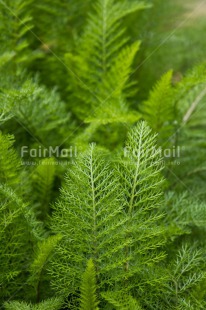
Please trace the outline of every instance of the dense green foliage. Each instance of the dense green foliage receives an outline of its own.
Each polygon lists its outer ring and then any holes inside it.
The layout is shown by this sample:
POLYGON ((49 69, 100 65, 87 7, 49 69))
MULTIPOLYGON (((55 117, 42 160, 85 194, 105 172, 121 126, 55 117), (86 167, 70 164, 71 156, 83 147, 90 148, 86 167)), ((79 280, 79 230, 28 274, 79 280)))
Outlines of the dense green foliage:
MULTIPOLYGON (((206 23, 178 1, 148 0, 62 0, 0 0, 0 213, 0 309, 11 310, 144 310, 204 310, 206 306, 206 200, 205 187, 206 175, 205 142, 206 124, 206 64, 203 51, 205 46, 204 35, 206 23)), ((197 12, 206 8, 200 4, 196 6, 197 12)))

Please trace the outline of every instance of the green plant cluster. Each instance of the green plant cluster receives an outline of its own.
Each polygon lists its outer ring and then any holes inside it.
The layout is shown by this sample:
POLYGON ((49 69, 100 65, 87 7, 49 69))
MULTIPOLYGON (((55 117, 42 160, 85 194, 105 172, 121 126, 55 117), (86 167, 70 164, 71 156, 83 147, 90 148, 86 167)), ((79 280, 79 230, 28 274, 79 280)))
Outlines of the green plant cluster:
POLYGON ((201 21, 193 27, 188 23, 192 18, 179 2, 158 0, 69 0, 0 0, 0 219, 0 309, 15 310, 206 310, 206 195, 205 191, 206 173, 206 121, 206 64, 202 50, 205 44, 203 35, 206 24, 201 21), (188 42, 202 40, 190 51, 188 42))

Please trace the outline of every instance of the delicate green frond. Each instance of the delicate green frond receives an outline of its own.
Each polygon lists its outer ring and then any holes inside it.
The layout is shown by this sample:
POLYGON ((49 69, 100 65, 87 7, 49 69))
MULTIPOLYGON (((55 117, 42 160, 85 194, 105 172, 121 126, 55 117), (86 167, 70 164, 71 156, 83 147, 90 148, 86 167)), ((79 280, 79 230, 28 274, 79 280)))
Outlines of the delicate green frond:
POLYGON ((183 78, 176 86, 176 102, 179 102, 178 106, 179 110, 185 113, 185 112, 188 107, 188 103, 187 99, 190 94, 198 85, 202 85, 203 86, 206 82, 206 76, 205 78, 206 70, 206 64, 204 63, 200 65, 197 65, 188 72, 183 78))
POLYGON ((0 157, 0 182, 8 184, 10 186, 15 186, 20 182, 19 173, 20 168, 21 164, 16 152, 13 148, 14 140, 14 136, 10 135, 3 135, 0 131, 0 146, 1 150, 0 157))
POLYGON ((80 310, 98 310, 98 304, 96 292, 97 287, 96 280, 96 276, 95 267, 93 263, 92 259, 90 259, 87 264, 87 267, 82 277, 81 291, 80 302, 80 310))
POLYGON ((3 238, 3 235, 8 226, 23 212, 26 206, 22 204, 22 202, 14 193, 10 188, 4 185, 0 185, 0 191, 2 200, 1 203, 1 216, 2 220, 1 231, 0 233, 3 238), (10 206, 10 212, 8 212, 8 207, 11 202, 15 203, 17 207, 15 208, 11 208, 10 206), (3 198, 6 198, 4 202, 3 199, 3 198))
POLYGON ((22 281, 25 281, 25 271, 31 259, 32 254, 32 250, 36 240, 40 240, 42 232, 41 227, 36 220, 32 209, 19 198, 14 192, 14 191, 5 185, 0 185, 0 196, 1 200, 0 211, 1 220, 0 227, 0 239, 1 245, 0 249, 1 271, 0 278, 1 292, 0 296, 4 298, 12 295, 16 290, 16 285, 21 286, 22 281))
POLYGON ((61 309, 62 301, 61 299, 57 298, 53 298, 46 300, 41 302, 41 303, 35 305, 24 303, 26 302, 21 302, 17 301, 7 302, 4 304, 5 310, 57 310, 61 309))
POLYGON ((31 306, 27 304, 24 302, 12 301, 14 302, 8 302, 4 304, 5 309, 8 310, 31 310, 31 306))
POLYGON ((176 89, 176 108, 178 111, 178 126, 172 138, 176 141, 176 145, 179 145, 181 152, 181 156, 180 160, 181 164, 181 168, 174 166, 173 172, 183 181, 183 183, 190 187, 198 183, 198 186, 193 189, 199 192, 204 192, 203 185, 206 179, 206 175, 205 171, 206 163, 204 155, 206 143, 205 142, 205 132, 206 128, 205 121, 206 114, 205 111, 206 89, 206 80, 205 76, 206 72, 206 66, 204 65, 195 67, 191 72, 189 72, 176 89))
POLYGON ((124 295, 124 293, 120 291, 119 293, 117 292, 111 292, 103 293, 101 294, 106 301, 114 307, 114 309, 121 310, 142 310, 137 300, 131 296, 129 295, 124 295))
POLYGON ((60 99, 59 95, 55 91, 49 92, 44 86, 40 87, 35 81, 26 81, 20 88, 7 90, 1 95, 4 101, 10 108, 15 119, 25 131, 29 133, 32 137, 38 141, 42 142, 45 146, 50 145, 50 146, 54 145, 55 141, 63 140, 63 133, 60 126, 64 124, 69 121, 69 114, 66 112, 64 103, 60 99), (49 137, 49 133, 60 127, 60 128, 53 137, 49 137))
POLYGON ((152 134, 151 129, 147 126, 145 122, 139 122, 137 126, 131 131, 130 131, 124 152, 125 157, 120 164, 118 171, 120 177, 122 189, 125 198, 124 203, 124 208, 127 221, 127 227, 125 235, 125 239, 129 241, 129 246, 125 246, 125 278, 136 277, 129 281, 136 285, 140 285, 141 269, 145 266, 150 267, 157 262, 162 260, 165 255, 162 251, 158 251, 159 247, 163 246, 166 241, 164 237, 165 229, 159 222, 163 215, 159 210, 163 200, 163 194, 162 189, 164 181, 161 172, 163 168, 162 164, 162 160, 156 146, 156 135, 152 134))
POLYGON ((110 70, 106 74, 101 86, 99 95, 98 95, 102 102, 100 103, 99 107, 95 108, 93 115, 88 118, 84 121, 88 123, 100 124, 98 125, 113 123, 133 123, 139 119, 140 115, 135 111, 130 111, 127 103, 125 100, 126 92, 124 96, 124 91, 128 81, 131 71, 131 66, 135 55, 139 48, 139 41, 130 47, 126 46, 114 61, 110 70))
POLYGON ((53 184, 55 176, 55 159, 51 157, 52 158, 47 158, 42 160, 34 172, 33 177, 33 181, 34 187, 36 191, 36 195, 35 199, 39 209, 41 219, 45 219, 48 217, 49 213, 49 204, 51 200, 51 196, 53 184))
POLYGON ((115 100, 110 98, 109 103, 105 103, 104 107, 101 106, 97 109, 92 117, 91 116, 85 119, 85 123, 91 123, 90 127, 91 128, 91 126, 99 125, 113 124, 122 123, 122 127, 125 124, 129 123, 133 123, 137 121, 141 118, 141 115, 136 111, 130 111, 125 101, 119 98, 118 103, 113 101, 115 100))
MULTIPOLYGON (((139 10, 144 9, 148 7, 145 3, 141 2, 136 2, 130 3, 127 1, 116 2, 113 0, 98 0, 94 7, 94 13, 89 15, 88 24, 86 28, 85 32, 80 42, 80 56, 84 61, 86 65, 91 65, 90 69, 94 75, 89 85, 95 85, 101 79, 102 75, 111 67, 111 63, 117 55, 117 52, 120 51, 125 44, 128 38, 123 39, 124 29, 121 29, 120 24, 120 19, 129 14, 139 10)), ((81 76, 84 77, 86 72, 82 72, 81 76)))
POLYGON ((112 63, 111 66, 110 70, 106 73, 105 78, 103 82, 104 83, 103 94, 100 93, 100 98, 102 98, 103 102, 107 100, 107 99, 111 97, 114 98, 119 98, 122 96, 124 89, 127 85, 127 83, 131 73, 131 66, 133 62, 135 56, 140 47, 140 43, 139 41, 134 43, 130 46, 126 46, 117 56, 112 63))
POLYGON ((20 0, 16 1, 2 0, 0 3, 0 30, 2 34, 0 41, 1 45, 0 52, 3 53, 9 53, 11 56, 13 53, 12 62, 7 64, 8 69, 12 69, 13 73, 18 73, 19 64, 24 64, 31 62, 35 57, 35 53, 32 53, 29 47, 29 41, 27 36, 28 32, 32 29, 32 22, 31 9, 33 0, 25 0, 27 1, 20 0), (5 39, 5 35, 7 36, 5 39))
POLYGON ((178 195, 171 192, 167 194, 166 201, 166 207, 165 214, 166 212, 165 220, 167 225, 171 225, 176 226, 184 231, 189 232, 187 231, 194 228, 194 227, 205 230, 204 229, 206 222, 206 205, 205 203, 191 197, 190 193, 185 192, 178 195), (168 211, 169 208, 169 213, 168 211))
MULTIPOLYGON (((54 211, 52 219, 52 230, 64 236, 56 249, 55 254, 52 258, 49 271, 52 277, 52 282, 55 289, 65 294, 73 292, 80 283, 88 259, 92 258, 96 267, 97 277, 103 275, 105 282, 107 273, 111 278, 116 277, 117 270, 123 263, 123 257, 121 252, 125 244, 122 227, 125 221, 125 218, 120 217, 122 208, 121 203, 121 193, 118 189, 119 185, 116 177, 110 163, 107 163, 104 153, 96 150, 94 145, 91 145, 88 151, 78 158, 77 162, 73 163, 67 174, 66 184, 62 191, 61 199, 54 207, 54 211), (76 283, 75 288, 71 283, 76 283), (67 254, 70 259, 67 259, 67 254)), ((100 284, 104 286, 104 281, 100 284)))
MULTIPOLYGON (((87 26, 82 37, 78 42, 78 53, 74 56, 70 53, 66 55, 66 61, 69 67, 71 67, 76 75, 70 82, 75 84, 73 88, 79 90, 74 94, 84 103, 85 110, 92 109, 96 110, 98 108, 103 111, 108 105, 106 101, 110 102, 110 97, 116 99, 115 105, 117 111, 124 89, 129 86, 128 81, 129 77, 132 72, 131 66, 135 56, 139 48, 140 42, 136 42, 128 46, 128 39, 125 33, 125 29, 121 27, 120 20, 127 15, 146 8, 150 6, 142 2, 136 2, 130 3, 129 1, 99 0, 94 5, 94 12, 89 15, 87 26)), ((83 109, 78 107, 79 104, 76 104, 72 107, 78 116, 84 119, 87 115, 83 109)), ((98 117, 101 117, 101 111, 98 112, 98 117)))
MULTIPOLYGON (((158 210, 163 202, 163 196, 162 192, 163 180, 161 174, 162 166, 161 159, 155 148, 155 137, 144 122, 140 122, 130 133, 128 139, 126 157, 122 159, 119 167, 112 171, 111 162, 107 163, 103 152, 99 151, 92 145, 89 151, 79 157, 77 161, 69 171, 61 199, 56 205, 52 220, 52 230, 63 235, 62 240, 56 249, 55 255, 51 258, 51 265, 49 269, 52 279, 53 286, 59 291, 67 293, 71 292, 72 283, 76 283, 75 287, 79 287, 86 260, 93 258, 98 280, 98 289, 102 291, 109 290, 110 287, 124 287, 125 294, 132 289, 145 286, 145 278, 144 265, 148 269, 152 268, 165 257, 165 253, 158 249, 164 245, 167 240, 164 236, 165 228, 159 224, 163 214, 158 210), (70 264, 65 258, 70 256, 70 264)), ((150 283, 161 281, 155 274, 150 283)))
POLYGON ((39 243, 38 246, 37 250, 35 254, 34 260, 30 267, 30 271, 31 275, 29 279, 29 283, 33 286, 35 290, 37 295, 37 299, 39 299, 39 291, 40 283, 43 279, 43 272, 46 268, 46 265, 56 246, 61 239, 61 235, 57 235, 55 236, 50 236, 46 239, 39 243))
POLYGON ((172 262, 169 268, 170 272, 170 281, 168 284, 168 294, 164 297, 171 306, 174 305, 181 307, 187 303, 190 304, 191 302, 191 307, 197 304, 197 309, 202 309, 198 307, 198 301, 196 301, 194 296, 191 293, 194 288, 206 277, 205 271, 201 271, 201 266, 203 259, 203 255, 202 251, 195 248, 193 248, 186 244, 182 246, 182 247, 178 252, 176 259, 172 262))
POLYGON ((174 108, 173 97, 174 91, 172 85, 172 77, 173 71, 168 71, 155 86, 151 92, 150 91, 149 99, 143 103, 140 109, 142 113, 144 118, 148 123, 153 130, 157 133, 162 133, 163 128, 166 133, 166 138, 172 133, 171 129, 172 123, 174 120, 174 108))

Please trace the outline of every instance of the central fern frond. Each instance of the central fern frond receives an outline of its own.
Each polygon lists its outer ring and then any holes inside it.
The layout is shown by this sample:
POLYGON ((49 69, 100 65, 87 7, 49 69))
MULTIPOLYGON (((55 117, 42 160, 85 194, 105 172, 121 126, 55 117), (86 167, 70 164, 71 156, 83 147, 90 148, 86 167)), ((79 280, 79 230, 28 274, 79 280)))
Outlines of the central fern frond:
POLYGON ((55 210, 52 221, 52 229, 62 235, 62 240, 57 247, 56 252, 52 260, 52 265, 49 272, 53 275, 53 284, 57 289, 66 294, 72 289, 71 283, 75 282, 80 284, 82 275, 86 266, 86 261, 92 258, 96 267, 97 277, 98 279, 101 273, 107 274, 108 272, 116 274, 115 270, 121 261, 120 257, 116 255, 124 246, 123 234, 121 230, 121 225, 125 220, 120 217, 122 207, 119 202, 122 198, 118 189, 119 184, 110 163, 106 163, 105 155, 96 149, 94 145, 91 145, 89 150, 76 161, 68 172, 65 186, 62 190, 61 200, 54 206, 55 210), (68 265, 67 254, 70 258, 70 262, 68 265), (61 282, 56 282, 57 277, 61 282), (111 235, 113 236, 111 247, 111 235), (119 244, 119 240, 122 240, 122 244, 119 244), (110 256, 111 260, 107 260, 110 256), (64 253, 67 253, 66 257, 64 253))
MULTIPOLYGON (((154 151, 155 144, 155 138, 145 123, 141 122, 137 127, 133 129, 128 138, 127 147, 128 157, 121 160, 120 164, 114 166, 106 156, 92 145, 88 151, 82 155, 68 172, 65 186, 62 190, 62 197, 54 207, 54 212, 52 220, 52 229, 63 236, 61 241, 57 247, 49 269, 55 289, 65 294, 74 293, 72 283, 76 283, 75 287, 80 286, 81 277, 84 271, 87 260, 92 259, 96 269, 98 289, 102 292, 114 287, 118 291, 128 292, 132 293, 134 287, 141 287, 146 280, 144 271, 145 265, 148 271, 158 262, 164 258, 165 254, 157 249, 165 244, 164 234, 165 230, 159 223, 163 215, 158 211, 163 199, 161 190, 163 182, 161 175, 162 166, 159 154, 154 151), (69 263, 67 257, 70 257, 69 263)), ((158 277, 152 280, 158 282, 158 277)))

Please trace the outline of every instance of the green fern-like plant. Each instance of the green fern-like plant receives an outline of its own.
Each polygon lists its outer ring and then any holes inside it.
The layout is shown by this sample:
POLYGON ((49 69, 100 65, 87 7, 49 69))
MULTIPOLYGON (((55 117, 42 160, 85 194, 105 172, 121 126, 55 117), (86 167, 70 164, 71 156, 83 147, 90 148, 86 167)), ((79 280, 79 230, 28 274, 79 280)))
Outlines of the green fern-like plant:
POLYGON ((33 27, 32 15, 31 10, 32 10, 33 0, 25 0, 27 1, 17 0, 12 1, 6 0, 2 0, 0 3, 0 30, 2 34, 0 41, 1 42, 0 55, 7 55, 4 53, 10 53, 11 57, 7 58, 5 70, 4 73, 9 71, 14 74, 21 75, 21 70, 23 65, 28 65, 37 55, 32 51, 30 47, 30 43, 29 34, 33 27))
MULTIPOLYGON (((99 1, 93 5, 93 11, 88 18, 88 22, 83 35, 78 41, 77 50, 76 54, 68 53, 65 55, 66 63, 71 70, 70 71, 72 78, 69 79, 69 83, 72 87, 72 93, 74 97, 73 104, 71 108, 78 118, 89 124, 87 135, 81 136, 82 141, 90 141, 96 132, 106 124, 114 124, 123 122, 128 123, 133 123, 140 118, 137 112, 129 110, 127 99, 135 89, 131 88, 133 84, 129 79, 132 69, 132 65, 136 54, 139 49, 140 42, 129 43, 129 39, 125 33, 125 29, 121 25, 121 20, 128 15, 149 7, 145 2, 136 2, 107 0, 99 1)), ((105 132, 104 126, 102 131, 105 132)))
POLYGON ((64 137, 61 129, 60 124, 63 126, 69 121, 69 114, 66 112, 64 103, 60 99, 58 95, 55 90, 51 93, 44 87, 39 86, 36 81, 27 80, 19 87, 6 89, 1 95, 2 99, 10 110, 11 115, 17 123, 18 127, 25 132, 29 134, 31 138, 46 147, 47 145, 56 146, 58 145, 58 141, 63 141, 64 137), (49 133, 56 128, 60 128, 56 133, 56 138, 52 137, 52 139, 48 137, 49 133))
POLYGON ((173 78, 173 74, 171 70, 164 74, 161 78, 156 84, 150 94, 148 99, 140 105, 140 110, 144 118, 149 124, 154 131, 159 133, 162 137, 161 143, 164 145, 170 140, 174 140, 175 132, 177 131, 178 127, 182 127, 186 117, 187 111, 189 110, 191 101, 191 94, 194 94, 194 90, 200 87, 204 88, 205 82, 205 64, 195 66, 192 70, 191 70, 178 82, 174 84, 173 78))
POLYGON ((21 189, 21 185, 23 184, 23 176, 27 176, 22 171, 20 160, 16 152, 13 147, 14 141, 14 137, 10 135, 4 135, 0 132, 0 142, 1 148, 0 163, 1 167, 0 184, 0 194, 1 202, 0 211, 1 215, 0 232, 1 245, 0 252, 1 266, 2 266, 0 278, 1 286, 1 292, 0 297, 3 301, 8 295, 12 295, 17 289, 16 285, 19 285, 18 293, 22 294, 21 284, 26 278, 27 269, 31 259, 32 259, 33 249, 38 241, 43 237, 44 232, 41 225, 36 219, 36 215, 32 206, 24 202, 24 196, 27 188, 25 185, 25 189, 21 189))
POLYGON ((8 297, 13 295, 16 291, 20 294, 22 294, 22 284, 26 280, 26 276, 29 265, 31 263, 33 251, 33 247, 35 247, 37 241, 40 241, 44 233, 41 227, 35 217, 34 210, 22 201, 22 200, 13 190, 6 185, 0 184, 0 190, 1 204, 0 209, 1 217, 0 232, 1 246, 0 250, 1 268, 0 280, 1 288, 0 298, 3 300, 8 297))
MULTIPOLYGON (((107 96, 114 90, 108 82, 112 81, 113 85, 117 88, 116 80, 112 79, 119 79, 118 73, 122 75, 118 81, 119 87, 118 94, 125 87, 125 83, 128 79, 131 63, 139 47, 139 42, 130 47, 124 47, 129 38, 124 38, 124 29, 121 29, 120 20, 127 15, 147 7, 143 2, 139 2, 130 4, 128 1, 115 2, 114 0, 105 0, 103 1, 98 1, 94 6, 94 12, 90 14, 84 34, 78 43, 78 48, 79 54, 74 57, 68 53, 67 60, 74 59, 74 64, 75 72, 80 79, 74 79, 80 86, 82 90, 81 94, 85 105, 89 105, 90 108, 97 108, 98 104, 98 99, 101 101, 106 100, 107 96), (120 62, 117 60, 122 60, 121 65, 122 63, 121 72, 119 66, 120 62), (94 74, 89 76, 88 75, 88 70, 94 74)), ((82 111, 80 115, 84 112, 82 111)))
MULTIPOLYGON (((132 277, 136 278, 138 286, 140 284, 141 272, 139 275, 139 270, 141 270, 141 264, 151 267, 154 262, 157 262, 164 257, 164 253, 154 250, 163 245, 165 241, 163 237, 164 233, 164 228, 157 224, 163 215, 158 209, 163 202, 162 188, 164 180, 161 175, 162 165, 162 160, 157 151, 155 141, 155 137, 148 126, 144 122, 140 122, 137 127, 132 130, 129 135, 125 150, 126 159, 119 165, 118 172, 122 181, 122 189, 125 197, 124 208, 128 221, 128 226, 126 236, 130 245, 125 248, 125 255, 127 258, 125 262, 125 279, 132 277)), ((131 281, 135 284, 135 278, 131 281)))
POLYGON ((35 305, 17 301, 7 302, 4 304, 5 308, 5 310, 57 310, 61 309, 62 301, 61 299, 57 298, 53 298, 46 300, 41 302, 41 303, 35 305))
POLYGON ((51 157, 52 158, 47 158, 42 160, 36 169, 33 175, 33 183, 36 190, 36 194, 35 201, 38 207, 39 212, 39 216, 42 220, 46 220, 48 217, 50 212, 49 205, 51 198, 52 191, 55 175, 55 159, 51 157))
POLYGON ((1 147, 0 162, 0 168, 1 172, 0 173, 0 182, 8 184, 10 186, 15 186, 20 182, 19 173, 21 164, 16 152, 13 148, 14 140, 14 136, 10 135, 3 135, 0 131, 0 143, 1 147))
POLYGON ((165 75, 164 74, 159 82, 158 82, 150 93, 148 100, 143 103, 140 108, 145 120, 147 121, 149 125, 156 133, 160 133, 162 135, 159 137, 160 143, 165 143, 167 138, 168 137, 173 134, 174 120, 175 114, 173 99, 174 91, 172 85, 172 78, 173 72, 169 70, 165 75))
POLYGON ((80 308, 82 310, 99 310, 98 305, 96 293, 96 280, 95 267, 91 259, 90 259, 87 264, 87 267, 84 274, 83 275, 82 280, 81 291, 81 295, 80 299, 81 303, 80 308))
POLYGON ((142 310, 137 300, 131 296, 129 295, 124 295, 114 292, 109 292, 105 293, 102 293, 103 298, 110 304, 115 308, 113 309, 122 310, 128 310, 133 309, 138 310, 142 310))
POLYGON ((202 180, 205 180, 205 161, 203 156, 205 145, 204 133, 205 131, 205 125, 204 121, 205 113, 204 103, 206 94, 205 63, 198 65, 191 70, 177 83, 172 83, 172 72, 170 71, 165 74, 152 90, 148 99, 140 105, 140 110, 144 119, 147 120, 154 131, 158 132, 158 140, 162 149, 170 149, 172 155, 172 150, 179 149, 178 159, 176 156, 170 156, 169 160, 166 160, 168 169, 168 173, 174 186, 179 183, 179 189, 184 184, 192 187, 198 182, 199 186, 194 188, 203 196, 202 180), (181 170, 175 162, 178 160, 181 165, 181 170), (179 178, 182 182, 178 182, 179 178), (173 162, 174 164, 171 169, 173 162))
POLYGON ((168 284, 168 294, 165 295, 163 299, 168 306, 165 306, 167 310, 172 308, 170 307, 177 307, 177 309, 186 308, 184 309, 189 309, 190 307, 198 309, 204 309, 205 303, 203 302, 200 304, 193 294, 193 289, 206 277, 204 270, 201 270, 201 263, 203 259, 202 251, 184 244, 181 249, 178 251, 177 256, 171 264, 169 268, 170 272, 170 281, 168 284))
MULTIPOLYGON (((47 286, 49 286, 48 279, 45 272, 46 266, 56 246, 61 239, 61 235, 57 235, 55 236, 50 236, 46 238, 42 241, 38 243, 38 246, 36 252, 34 256, 34 260, 31 265, 30 268, 30 277, 28 281, 33 288, 34 288, 36 296, 36 301, 39 302, 41 298, 40 294, 41 290, 41 285, 47 283, 47 286)), ((44 295, 46 295, 46 292, 44 292, 44 295)))
MULTIPOLYGON (((142 2, 138 0, 61 0, 0 0, 0 217, 0 305, 7 310, 79 309, 130 310, 204 310, 206 306, 205 222, 206 206, 205 183, 206 179, 205 142, 206 125, 205 120, 206 77, 205 63, 196 66, 188 72, 184 72, 199 58, 203 58, 204 46, 205 21, 197 22, 204 10, 199 10, 197 16, 188 8, 177 9, 183 1, 146 0, 142 2), (51 147, 60 151, 74 145, 78 154, 77 158, 54 158, 39 154, 51 147), (176 148, 180 151, 180 157, 167 157, 163 163, 161 154, 168 149, 171 155, 176 148), (63 176, 67 167, 67 174, 63 181, 63 176), (27 151, 22 155, 22 146, 27 151)), ((205 5, 192 0, 200 9, 205 5)))
MULTIPOLYGON (((98 289, 102 292, 107 291, 111 288, 128 293, 134 290, 143 289, 146 275, 143 271, 145 265, 148 271, 165 257, 164 252, 157 249, 164 245, 166 240, 164 236, 165 229, 159 224, 162 214, 158 210, 163 199, 161 188, 163 181, 161 175, 162 165, 158 153, 154 151, 155 136, 151 134, 151 131, 144 122, 140 122, 130 133, 127 144, 127 157, 119 160, 121 164, 117 164, 116 168, 112 168, 112 163, 107 163, 103 153, 95 149, 94 145, 74 163, 67 176, 66 184, 62 191, 61 199, 54 207, 51 227, 54 232, 62 234, 62 240, 57 246, 55 255, 52 257, 49 272, 52 278, 52 283, 55 289, 64 295, 75 294, 80 284, 87 260, 92 258, 96 269, 98 289), (67 256, 71 258, 68 265, 67 256)), ((152 280, 156 283, 164 281, 155 276, 149 280, 152 286, 152 280)))
POLYGON ((86 267, 86 261, 92 258, 96 267, 97 279, 102 271, 100 267, 103 262, 105 262, 105 273, 114 270, 114 276, 116 267, 115 263, 116 259, 115 251, 119 251, 119 240, 121 239, 123 243, 121 249, 124 243, 122 233, 120 228, 122 221, 120 218, 121 206, 118 202, 121 194, 117 192, 118 183, 110 166, 104 159, 104 154, 95 149, 95 145, 91 145, 89 150, 83 155, 78 158, 78 162, 74 163, 72 168, 68 172, 65 186, 62 190, 61 200, 54 206, 54 213, 52 217, 52 231, 62 234, 62 240, 56 248, 55 254, 52 258, 52 262, 50 270, 53 280, 53 286, 60 292, 66 295, 75 291, 77 287, 81 283, 81 279, 86 267), (112 246, 110 248, 111 233, 115 235, 112 246), (110 262, 106 260, 108 255, 112 258, 110 262), (67 255, 71 258, 68 266, 67 255), (75 282, 77 286, 71 284, 75 282))

